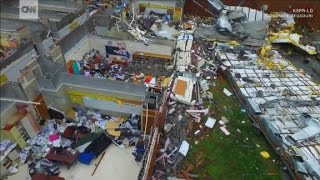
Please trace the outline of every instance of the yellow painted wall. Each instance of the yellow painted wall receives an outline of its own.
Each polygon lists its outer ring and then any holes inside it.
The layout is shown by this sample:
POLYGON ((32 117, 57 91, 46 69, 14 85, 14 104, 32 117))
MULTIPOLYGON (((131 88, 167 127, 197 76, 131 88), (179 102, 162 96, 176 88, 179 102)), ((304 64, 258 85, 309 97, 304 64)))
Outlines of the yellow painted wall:
POLYGON ((1 74, 0 77, 0 86, 1 86, 7 82, 8 80, 7 76, 5 74, 1 74))
POLYGON ((20 134, 17 128, 15 127, 13 127, 10 131, 10 132, 15 139, 18 144, 21 148, 24 148, 26 145, 26 143, 22 136, 20 134))
POLYGON ((28 28, 24 27, 20 29, 12 32, 1 32, 0 35, 0 45, 4 47, 8 47, 15 48, 20 44, 21 39, 30 39, 31 35, 31 34, 28 28), (16 41, 16 44, 13 46, 14 45, 9 42, 9 39, 12 39, 16 41))
POLYGON ((1 37, 0 40, 0 46, 6 47, 10 47, 10 45, 8 39, 4 38, 1 37))
POLYGON ((6 139, 8 139, 12 141, 12 142, 16 142, 20 147, 20 148, 24 148, 26 145, 26 143, 22 136, 20 134, 17 128, 16 127, 12 127, 10 130, 10 131, 5 130, 1 130, 1 140, 6 139))
POLYGON ((176 22, 180 21, 180 20, 182 16, 182 8, 180 7, 176 7, 173 15, 173 21, 176 22))
POLYGON ((122 105, 122 101, 119 99, 115 97, 103 95, 100 95, 92 93, 84 92, 73 90, 68 90, 67 93, 69 95, 72 104, 79 104, 83 105, 83 97, 88 97, 98 99, 98 100, 113 101, 119 104, 120 105, 122 105))
POLYGON ((1 136, 1 141, 5 139, 8 139, 12 141, 12 142, 16 142, 16 141, 9 131, 3 130, 1 130, 1 134, 0 138, 1 136))
POLYGON ((69 94, 70 99, 72 104, 81 104, 82 106, 83 102, 82 96, 83 98, 83 96, 69 94))

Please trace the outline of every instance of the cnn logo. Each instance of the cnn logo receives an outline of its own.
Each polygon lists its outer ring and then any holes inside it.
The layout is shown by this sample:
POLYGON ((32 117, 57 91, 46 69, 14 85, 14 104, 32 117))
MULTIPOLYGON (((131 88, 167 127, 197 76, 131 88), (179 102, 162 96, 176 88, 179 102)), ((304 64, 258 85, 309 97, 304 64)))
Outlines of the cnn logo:
POLYGON ((38 19, 38 0, 20 0, 19 3, 19 18, 22 19, 38 19))

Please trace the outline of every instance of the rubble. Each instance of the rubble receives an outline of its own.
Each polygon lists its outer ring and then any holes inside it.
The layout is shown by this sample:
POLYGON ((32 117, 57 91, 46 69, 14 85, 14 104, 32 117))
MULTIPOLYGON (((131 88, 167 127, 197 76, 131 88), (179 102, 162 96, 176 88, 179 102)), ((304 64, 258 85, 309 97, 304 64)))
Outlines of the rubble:
MULTIPOLYGON (((186 141, 188 134, 192 133, 193 135, 197 136, 202 134, 203 125, 200 128, 193 132, 192 123, 201 123, 201 116, 209 113, 209 109, 200 105, 202 102, 202 94, 206 94, 208 91, 208 98, 212 100, 212 93, 209 92, 210 87, 214 84, 211 75, 216 75, 216 66, 205 59, 199 67, 207 67, 203 71, 199 68, 195 68, 199 62, 192 60, 194 59, 191 54, 200 57, 208 57, 210 54, 204 55, 203 52, 202 47, 194 47, 193 35, 189 34, 183 33, 177 37, 177 51, 175 55, 175 68, 177 72, 172 81, 172 91, 168 97, 172 100, 168 103, 169 107, 167 121, 165 127, 166 135, 162 138, 170 138, 169 146, 166 142, 165 148, 161 150, 163 152, 166 148, 167 153, 161 155, 157 160, 156 167, 157 177, 163 177, 176 172, 176 169, 180 167, 184 156, 187 156, 187 154, 190 144, 186 141), (162 168, 167 168, 166 173, 159 173, 162 168), (164 157, 168 157, 168 153, 171 155, 169 159, 165 160, 164 157), (179 148, 179 154, 175 153, 178 146, 179 148), (186 129, 187 125, 192 128, 186 129), (169 164, 164 164, 165 161, 169 164), (191 53, 187 51, 194 51, 191 53), (205 66, 208 64, 209 62, 209 66, 205 66), (180 153, 183 156, 179 156, 180 153), (170 171, 168 168, 169 165, 170 171)), ((209 127, 213 126, 208 122, 209 127)), ((199 141, 195 141, 196 145, 199 141)))
POLYGON ((273 33, 272 32, 270 39, 271 43, 289 43, 294 45, 298 47, 304 51, 311 55, 313 55, 317 54, 316 49, 314 46, 308 45, 307 44, 305 45, 301 43, 302 35, 296 33, 292 33, 284 31, 279 31, 281 32, 273 33))
POLYGON ((223 92, 228 96, 231 96, 232 94, 230 91, 225 88, 224 88, 223 92))
POLYGON ((188 142, 184 140, 183 142, 182 140, 182 143, 179 149, 179 153, 180 153, 184 156, 186 156, 189 150, 189 143, 188 142))
MULTIPOLYGON (((294 134, 300 137, 305 136, 296 132, 303 132, 300 128, 296 129, 292 133, 293 124, 299 124, 307 119, 310 122, 318 122, 318 116, 317 105, 310 105, 311 102, 317 101, 318 97, 317 92, 318 87, 309 77, 302 74, 277 52, 269 46, 265 46, 260 53, 260 57, 252 52, 248 52, 248 60, 239 58, 239 50, 236 54, 226 52, 219 54, 223 63, 228 69, 227 71, 236 87, 240 96, 246 99, 250 106, 249 113, 258 115, 258 120, 263 129, 270 130, 275 134, 279 134, 279 138, 284 139, 290 139, 294 134), (315 109, 311 111, 306 110, 306 105, 315 109), (309 85, 312 88, 304 88, 309 85), (228 62, 224 61, 229 58, 228 62), (294 90, 289 92, 288 89, 294 90), (273 54, 270 58, 269 54, 273 54), (281 133, 286 132, 286 135, 281 133), (241 77, 240 80, 236 78, 241 77)), ((319 172, 313 160, 318 153, 306 154, 299 150, 294 151, 309 160, 305 161, 301 164, 295 167, 300 169, 303 166, 314 172, 319 172)), ((289 141, 283 142, 273 139, 273 143, 277 144, 285 149, 287 149, 294 145, 298 141, 289 141)), ((304 139, 299 141, 304 144, 303 149, 311 148, 311 142, 304 139)), ((291 160, 286 163, 295 164, 295 160, 291 160)), ((309 137, 313 137, 314 134, 309 134, 309 137)), ((302 127, 309 127, 307 125, 302 127)), ((266 134, 270 137, 272 135, 266 134)), ((313 176, 319 176, 315 174, 313 176)))
MULTIPOLYGON (((92 49, 83 55, 81 60, 73 61, 67 66, 70 74, 144 84, 151 100, 160 98, 164 103, 161 107, 156 106, 154 123, 150 135, 142 134, 141 121, 148 118, 132 114, 128 117, 114 117, 95 111, 76 109, 74 118, 63 117, 49 120, 47 126, 35 137, 29 140, 26 147, 19 153, 22 161, 30 161, 29 168, 33 173, 42 172, 48 175, 58 175, 59 169, 53 161, 59 161, 72 165, 79 154, 81 158, 80 162, 89 165, 93 157, 98 157, 112 142, 120 148, 134 146, 133 156, 138 163, 142 162, 142 166, 148 165, 155 160, 153 178, 158 179, 197 178, 197 175, 190 174, 195 167, 200 167, 205 160, 198 156, 195 163, 183 169, 182 164, 188 155, 190 148, 198 145, 212 132, 224 133, 217 138, 223 139, 244 134, 241 128, 231 128, 234 120, 226 114, 231 120, 224 117, 217 117, 212 107, 217 106, 212 89, 215 85, 217 77, 223 75, 231 82, 232 87, 221 90, 227 96, 238 96, 245 105, 240 111, 254 117, 255 127, 264 130, 282 156, 288 157, 289 165, 303 177, 318 178, 320 170, 319 163, 319 106, 320 87, 308 76, 300 72, 283 57, 280 52, 272 48, 271 43, 290 43, 310 54, 316 54, 316 48, 303 42, 301 35, 292 32, 292 19, 276 19, 264 12, 244 7, 239 10, 233 7, 224 5, 220 0, 208 0, 209 4, 220 14, 208 19, 196 17, 184 17, 180 23, 174 23, 171 12, 159 13, 147 7, 141 14, 134 15, 134 4, 130 7, 126 4, 104 3, 92 4, 91 8, 98 11, 106 7, 115 10, 110 16, 114 24, 109 33, 121 34, 126 33, 137 41, 142 41, 146 47, 157 38, 176 42, 173 58, 162 65, 144 60, 137 62, 129 61, 130 54, 125 48, 109 49, 121 53, 121 57, 108 54, 104 57, 99 51, 92 49), (154 97, 156 89, 165 93, 164 97, 154 97), (68 158, 56 158, 60 152, 68 153, 68 158), (157 128, 161 128, 157 137, 152 137, 157 128), (156 75, 153 71, 167 70, 156 75), (154 152, 155 156, 146 157, 154 152), (151 141, 156 144, 151 147, 151 141), (294 158, 299 157, 300 162, 294 158)), ((0 145, 1 154, 6 153, 9 143, 6 141, 0 145)), ((237 144, 237 146, 249 148, 261 148, 258 144, 254 146, 237 144)), ((262 151, 260 155, 266 159, 271 158, 267 151, 262 151)), ((228 113, 231 107, 221 106, 223 112, 228 113)), ((244 138, 237 142, 248 142, 250 138, 244 138)), ((143 52, 138 51, 135 55, 140 57, 143 52)), ((238 121, 245 126, 247 121, 238 121)), ((16 170, 12 165, 12 173, 16 170)))
POLYGON ((0 48, 0 61, 6 60, 8 58, 18 50, 15 48, 0 48))
MULTIPOLYGON (((178 75, 173 78, 173 87, 169 98, 176 100, 169 103, 170 108, 168 112, 167 123, 165 126, 166 133, 163 137, 170 138, 170 143, 165 146, 172 146, 172 151, 174 147, 178 147, 180 143, 184 144, 187 134, 195 137, 194 143, 196 146, 199 142, 196 137, 203 132, 202 125, 208 128, 214 128, 216 120, 214 117, 208 117, 207 122, 202 122, 202 115, 210 114, 209 109, 201 106, 203 100, 214 100, 211 92, 209 92, 210 87, 214 86, 214 80, 217 75, 217 69, 219 68, 228 73, 231 66, 228 62, 231 61, 233 66, 238 66, 242 67, 247 66, 252 63, 251 58, 258 57, 251 53, 244 51, 243 57, 248 62, 245 64, 236 63, 238 56, 231 56, 229 52, 227 56, 223 53, 225 49, 246 49, 244 45, 255 46, 263 46, 265 38, 267 34, 268 22, 271 18, 266 14, 267 21, 252 21, 251 15, 247 18, 244 12, 251 11, 247 9, 243 11, 228 11, 226 16, 220 16, 217 23, 218 25, 220 21, 220 28, 231 33, 236 32, 243 35, 237 36, 240 42, 227 40, 228 35, 212 34, 214 28, 209 28, 206 26, 198 26, 194 32, 194 37, 191 32, 187 33, 183 32, 177 39, 177 51, 175 54, 175 68, 178 75), (204 38, 210 42, 210 37, 226 43, 217 43, 211 48, 207 48, 202 44, 198 42, 200 38, 204 38), (189 96, 187 101, 178 96, 185 95, 188 83, 193 84, 189 92, 193 92, 191 97, 189 96), (193 126, 194 123, 200 123, 200 130, 193 126), (208 31, 208 36, 203 34, 204 31, 208 31), (187 127, 185 121, 189 121, 187 127), (186 118, 187 114, 190 117, 186 118), (183 130, 187 128, 186 132, 183 130)), ((229 120, 223 116, 219 122, 220 126, 219 128, 227 137, 231 134, 228 130, 229 120)), ((176 166, 172 166, 175 167, 165 173, 161 173, 157 177, 161 177, 166 176, 172 173, 176 166)), ((158 161, 156 165, 156 172, 160 172, 160 169, 168 166, 164 164, 160 165, 158 161)), ((234 95, 226 87, 223 91, 227 96, 234 95)), ((222 3, 212 1, 218 9, 222 7, 222 3)), ((184 22, 183 26, 188 29, 191 23, 184 22)), ((242 85, 249 85, 250 78, 246 79, 241 76, 247 82, 242 85)), ((165 161, 162 154, 158 160, 165 161)), ((181 172, 178 177, 186 178, 181 172)), ((174 165, 177 165, 178 159, 176 157, 174 165)), ((241 133, 241 129, 236 129, 237 133, 241 133)), ((241 112, 246 112, 249 110, 245 109, 241 112)), ((265 16, 260 11, 260 16, 265 16)), ((242 124, 246 123, 244 120, 242 124)))
POLYGON ((207 122, 206 120, 205 126, 209 128, 213 128, 215 124, 216 120, 214 118, 208 117, 207 122))
POLYGON ((194 84, 195 82, 190 78, 185 77, 181 76, 177 76, 179 77, 175 79, 173 89, 173 94, 171 94, 171 98, 177 101, 188 104, 193 104, 192 93, 194 88, 194 84))
MULTIPOLYGON (((87 159, 86 153, 87 154, 93 153, 94 157, 96 157, 106 149, 111 143, 122 144, 124 140, 128 140, 128 146, 136 146, 137 149, 135 155, 137 161, 141 161, 144 151, 139 150, 139 145, 141 146, 141 142, 139 143, 140 135, 141 133, 138 126, 140 126, 140 116, 136 115, 131 115, 128 119, 122 118, 124 121, 116 127, 112 128, 117 132, 121 132, 121 135, 113 138, 108 128, 107 123, 116 121, 114 117, 103 115, 96 111, 85 111, 75 108, 75 115, 73 119, 54 119, 48 120, 48 125, 35 137, 27 141, 27 145, 20 153, 21 160, 28 163, 28 167, 31 174, 37 174, 41 173, 49 176, 58 175, 60 171, 56 163, 60 162, 69 166, 73 165, 78 157, 79 156, 79 161, 89 165, 91 160, 84 160, 87 159), (103 132, 104 128, 109 134, 108 136, 103 132), (136 157, 140 154, 140 158, 136 157)), ((5 151, 5 144, 7 141, 1 142, 1 150, 5 151)), ((14 173, 14 166, 12 169, 14 173)))
POLYGON ((226 129, 226 126, 221 126, 220 129, 224 134, 228 136, 229 134, 230 136, 230 132, 226 129))

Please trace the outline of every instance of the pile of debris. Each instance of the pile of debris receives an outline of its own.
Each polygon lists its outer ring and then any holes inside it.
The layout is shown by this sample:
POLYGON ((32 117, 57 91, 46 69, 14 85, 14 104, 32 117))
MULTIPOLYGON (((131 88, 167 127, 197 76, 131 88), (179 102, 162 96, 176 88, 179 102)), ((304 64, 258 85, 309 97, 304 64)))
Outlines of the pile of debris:
MULTIPOLYGON (((190 139, 202 138, 202 132, 213 127, 216 121, 214 112, 209 112, 210 105, 205 105, 205 101, 212 102, 213 96, 209 90, 215 85, 214 81, 218 75, 217 73, 218 65, 214 64, 214 59, 211 58, 212 49, 208 49, 199 41, 194 39, 192 34, 181 34, 177 39, 177 51, 175 57, 175 62, 176 72, 172 75, 171 86, 168 87, 169 93, 168 110, 166 120, 164 127, 164 132, 160 138, 160 145, 161 149, 157 152, 158 154, 156 161, 156 169, 153 176, 157 179, 168 177, 181 173, 182 163, 185 158, 186 157, 190 147, 190 139), (208 116, 207 120, 203 123, 202 119, 206 116, 208 116)), ((199 140, 195 140, 195 144, 197 144, 199 140)))
MULTIPOLYGON (((141 161, 144 154, 145 141, 142 141, 141 124, 141 116, 131 114, 128 118, 120 117, 119 118, 99 113, 101 112, 87 110, 80 107, 74 107, 73 110, 66 114, 50 106, 49 113, 51 119, 47 121, 47 125, 38 135, 33 138, 28 140, 26 146, 20 153, 20 161, 28 164, 29 172, 31 176, 42 174, 46 176, 57 176, 60 172, 59 168, 61 163, 71 166, 77 162, 77 160, 81 163, 89 165, 92 159, 99 156, 103 153, 108 146, 113 143, 121 148, 124 148, 135 145, 136 149, 133 155, 135 156, 137 161, 141 161)), ((15 144, 5 141, 1 145, 1 152, 11 151, 16 145, 15 144)))
POLYGON ((151 61, 130 61, 124 57, 119 60, 119 56, 108 55, 108 54, 104 57, 98 50, 92 49, 89 52, 84 54, 82 60, 73 61, 69 61, 68 65, 69 73, 77 75, 89 76, 99 78, 114 80, 129 82, 140 83, 149 83, 155 77, 155 82, 152 81, 154 85, 161 83, 160 81, 169 75, 171 73, 165 70, 165 64, 158 64, 151 61))
POLYGON ((14 48, 2 48, 1 46, 0 51, 0 61, 2 61, 6 59, 16 52, 18 50, 14 48))
MULTIPOLYGON (((198 144, 207 129, 213 128, 218 121, 220 130, 227 136, 231 134, 228 128, 230 121, 223 115, 220 120, 216 120, 215 113, 210 111, 210 107, 213 96, 209 90, 215 85, 214 81, 218 75, 218 69, 224 71, 232 73, 232 77, 239 78, 239 74, 234 73, 240 68, 247 72, 248 66, 258 66, 258 56, 253 54, 255 52, 252 47, 258 46, 259 47, 263 46, 267 34, 268 22, 275 23, 275 20, 271 20, 270 16, 261 11, 255 11, 262 20, 252 19, 249 8, 244 8, 247 12, 230 10, 232 7, 224 7, 222 3, 219 10, 228 9, 223 11, 225 15, 221 15, 216 19, 216 23, 213 28, 217 33, 213 35, 211 29, 201 21, 195 22, 190 21, 198 18, 188 18, 188 23, 182 21, 183 26, 195 31, 183 31, 177 38, 176 52, 174 56, 175 60, 175 71, 173 75, 171 85, 168 89, 170 93, 169 97, 167 117, 164 127, 164 132, 160 138, 160 149, 157 153, 156 166, 153 176, 157 179, 166 178, 173 176, 185 179, 191 179, 195 176, 190 173, 194 167, 188 168, 188 171, 182 170, 181 163, 186 156, 189 149, 192 144, 198 144), (195 28, 189 28, 189 24, 199 25, 195 28), (195 141, 191 143, 190 139, 195 141)), ((258 80, 254 77, 250 76, 243 80, 243 85, 246 89, 254 87, 258 80)), ((279 58, 272 63, 285 68, 290 64, 286 63, 282 63, 279 58)), ((257 113, 259 109, 250 97, 249 101, 257 113)), ((227 89, 222 90, 226 96, 234 95, 227 89)), ((262 93, 264 97, 272 95, 267 90, 262 93)), ((276 24, 283 24, 278 20, 276 24)), ((219 9, 218 4, 213 4, 219 9)), ((239 85, 242 83, 238 82, 235 84, 239 85)), ((279 29, 279 26, 273 28, 279 29)), ((252 69, 260 69, 256 67, 252 69)), ((240 133, 240 129, 236 130, 240 133)), ((273 52, 273 57, 276 57, 273 52)))

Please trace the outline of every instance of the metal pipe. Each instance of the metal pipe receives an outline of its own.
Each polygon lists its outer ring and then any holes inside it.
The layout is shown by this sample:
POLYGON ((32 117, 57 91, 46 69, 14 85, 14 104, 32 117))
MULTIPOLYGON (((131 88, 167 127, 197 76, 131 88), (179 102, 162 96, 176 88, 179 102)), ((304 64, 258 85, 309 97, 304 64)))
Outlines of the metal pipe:
POLYGON ((55 108, 51 105, 49 105, 48 108, 49 108, 56 111, 61 113, 65 115, 66 114, 62 111, 55 108))
POLYGON ((4 101, 15 102, 19 102, 21 103, 32 104, 38 105, 42 104, 38 102, 28 101, 21 100, 6 98, 0 98, 0 101, 4 101))

